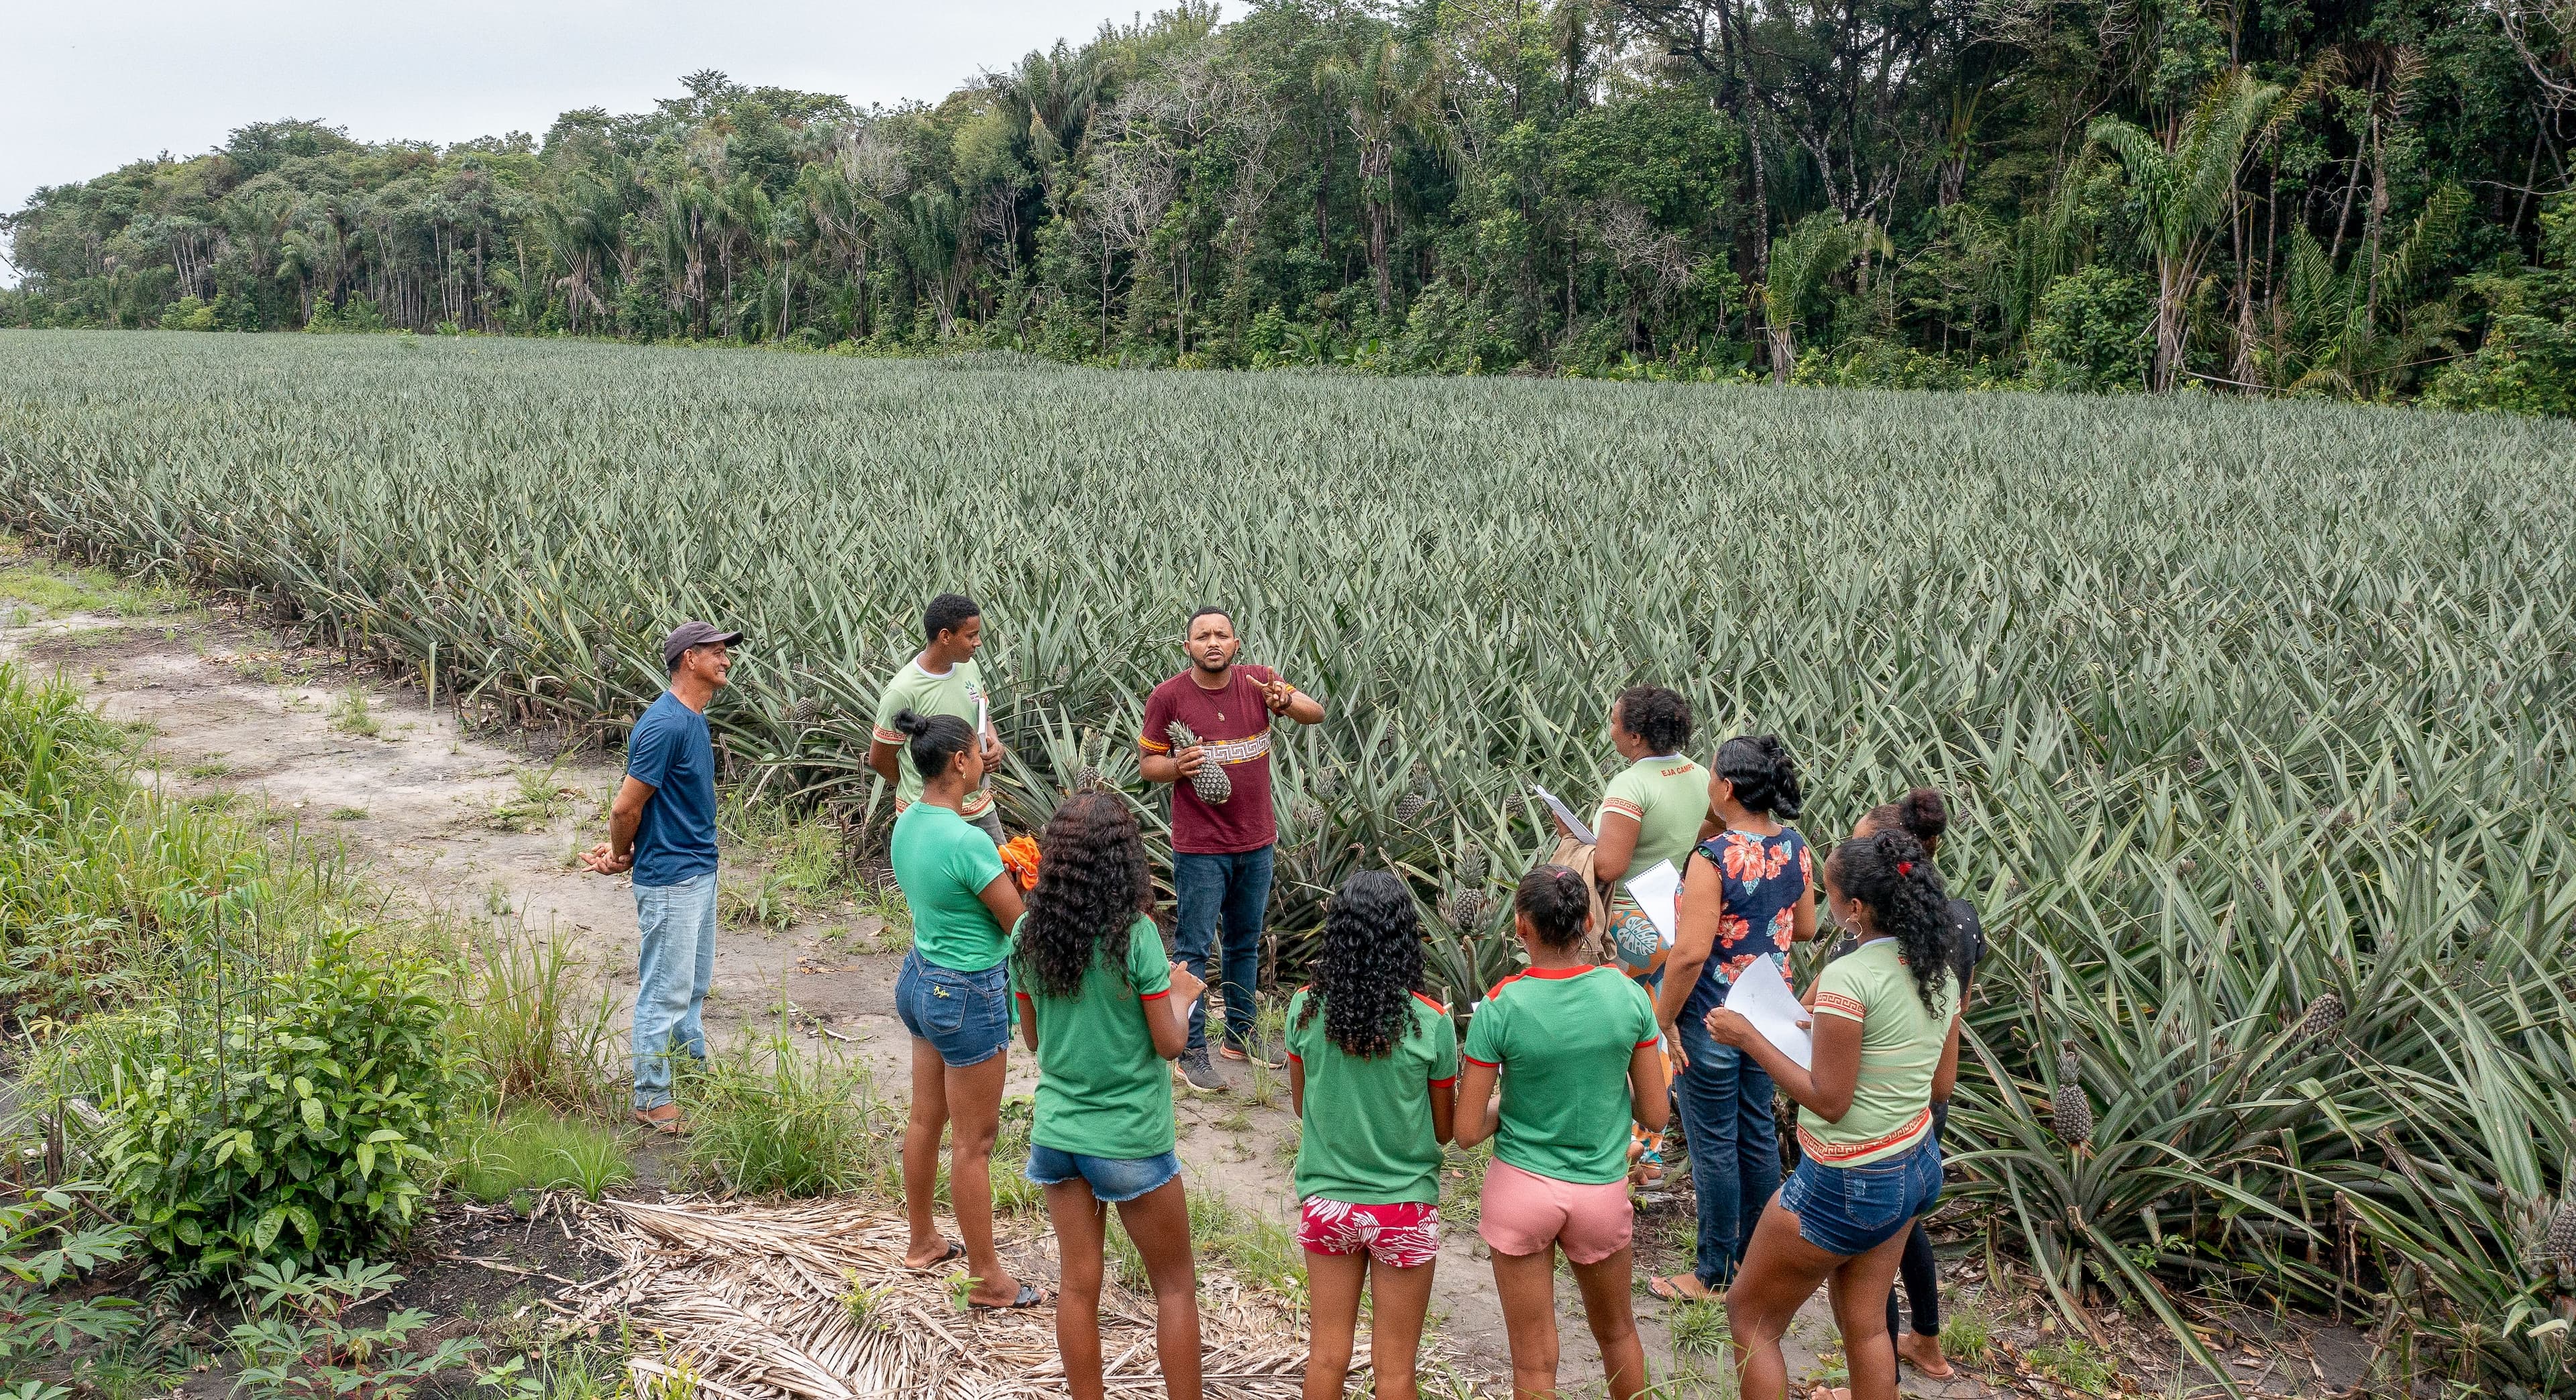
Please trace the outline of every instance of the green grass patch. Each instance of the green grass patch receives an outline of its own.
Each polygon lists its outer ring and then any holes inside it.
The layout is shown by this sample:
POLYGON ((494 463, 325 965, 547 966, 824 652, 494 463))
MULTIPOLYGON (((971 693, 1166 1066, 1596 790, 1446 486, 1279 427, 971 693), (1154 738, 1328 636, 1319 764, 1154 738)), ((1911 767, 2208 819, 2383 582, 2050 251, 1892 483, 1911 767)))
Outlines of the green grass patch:
POLYGON ((0 568, 0 599, 31 606, 48 614, 79 613, 111 613, 126 618, 179 611, 189 606, 186 596, 177 589, 133 582, 96 568, 85 567, 56 570, 37 565, 23 564, 0 568))
POLYGON ((886 1176, 891 1158, 899 1156, 902 1110, 879 1101, 871 1072, 863 1063, 838 1061, 806 1052, 783 1027, 766 1034, 751 1036, 695 1069, 683 1068, 675 1079, 675 1095, 690 1131, 680 1142, 684 1171, 694 1182, 738 1194, 810 1196, 854 1189, 886 1176))
POLYGON ((608 1187, 630 1183, 635 1175, 625 1132, 584 1117, 563 1115, 533 1104, 513 1109, 497 1121, 484 1120, 458 1132, 452 1143, 451 1184, 462 1194, 483 1202, 499 1202, 525 1191, 572 1190, 593 1201, 608 1187))

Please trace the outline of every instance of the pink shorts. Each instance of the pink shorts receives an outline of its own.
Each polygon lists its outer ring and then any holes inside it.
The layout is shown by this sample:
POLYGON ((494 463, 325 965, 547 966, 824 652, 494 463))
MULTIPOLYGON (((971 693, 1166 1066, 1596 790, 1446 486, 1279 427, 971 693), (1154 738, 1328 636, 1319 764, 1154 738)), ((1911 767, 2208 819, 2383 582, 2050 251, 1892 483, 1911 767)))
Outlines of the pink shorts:
POLYGON ((1497 1160, 1488 1165, 1482 1189, 1479 1235, 1494 1251, 1516 1257, 1544 1252, 1552 1244, 1561 1246, 1572 1264, 1596 1264, 1630 1245, 1633 1235, 1633 1210, 1625 1180, 1596 1185, 1572 1183, 1542 1176, 1497 1160))
POLYGON ((1436 1205, 1425 1203, 1354 1204, 1317 1196, 1303 1200, 1296 1242, 1307 1252, 1335 1256, 1366 1255, 1373 1260, 1394 1268, 1414 1268, 1430 1263, 1438 1255, 1439 1219, 1436 1205))

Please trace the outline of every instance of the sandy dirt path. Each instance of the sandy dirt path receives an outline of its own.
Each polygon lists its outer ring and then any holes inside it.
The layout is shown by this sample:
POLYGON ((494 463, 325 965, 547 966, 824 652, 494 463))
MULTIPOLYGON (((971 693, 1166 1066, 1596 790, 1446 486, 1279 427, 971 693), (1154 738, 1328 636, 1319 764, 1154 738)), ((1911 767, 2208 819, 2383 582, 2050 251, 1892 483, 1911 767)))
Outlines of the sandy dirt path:
MULTIPOLYGON (((344 845, 363 876, 431 905, 464 915, 514 917, 575 945, 622 1026, 635 984, 635 915, 627 883, 582 872, 572 854, 601 836, 603 806, 621 771, 613 757, 591 749, 555 754, 544 735, 473 734, 413 688, 347 667, 335 654, 303 647, 222 607, 162 611, 64 595, 48 606, 0 596, 0 656, 64 675, 110 718, 146 729, 149 776, 175 795, 218 802, 344 845)), ((814 1049, 866 1059, 886 1093, 902 1095, 909 1047, 891 1006, 898 955, 870 952, 881 921, 848 905, 781 931, 729 923, 722 929, 706 1024, 715 1044, 774 1024, 780 1002, 792 1003, 797 1033, 814 1049)), ((1294 1220, 1288 1173, 1292 1129, 1283 1077, 1272 1106, 1253 1103, 1245 1067, 1228 1066, 1229 1094, 1180 1100, 1181 1148, 1193 1185, 1221 1192, 1236 1206, 1294 1220)), ((1470 1230, 1450 1232, 1433 1301, 1438 1341, 1461 1371, 1488 1381, 1508 1379, 1508 1349, 1487 1266, 1470 1230)), ((1637 1314, 1656 1378, 1691 1370, 1669 1394, 1731 1395, 1724 1357, 1676 1354, 1659 1304, 1640 1295, 1637 1314)), ((1601 1393, 1599 1361, 1566 1278, 1560 1285, 1562 1373, 1570 1394, 1601 1393)), ((1835 1339, 1821 1294, 1802 1315, 1791 1342, 1792 1375, 1808 1372, 1835 1339)), ((0 564, 74 581, 78 575, 0 537, 0 564)), ((1969 1379, 1931 1383, 1907 1371, 1907 1394, 1958 1398, 1996 1393, 1969 1379)), ((1015 1055, 1010 1092, 1034 1088, 1034 1060, 1015 1055)), ((1672 1236, 1676 1217, 1641 1215, 1640 1235, 1672 1236)), ((756 882, 758 870, 729 854, 726 881, 756 882)))

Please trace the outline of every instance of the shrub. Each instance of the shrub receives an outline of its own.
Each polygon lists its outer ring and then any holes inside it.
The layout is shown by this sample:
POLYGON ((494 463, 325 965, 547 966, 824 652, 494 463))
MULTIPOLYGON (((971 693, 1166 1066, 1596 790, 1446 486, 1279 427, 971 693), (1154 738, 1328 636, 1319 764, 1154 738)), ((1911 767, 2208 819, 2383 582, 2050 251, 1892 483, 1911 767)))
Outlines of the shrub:
POLYGON ((2033 377, 2042 387, 2097 392, 2142 388, 2150 349, 2149 328, 2153 310, 2151 290, 2143 280, 2098 263, 2058 279, 2042 294, 2039 318, 2032 327, 2033 377))
POLYGON ((275 967, 228 991, 252 1010, 190 1017, 187 1003, 208 988, 182 987, 149 1035, 129 1042, 112 1072, 103 1148, 109 1188, 155 1252, 182 1274, 202 1274, 253 1260, 346 1258, 401 1238, 433 1173, 442 1129, 460 1080, 445 1044, 444 971, 421 959, 359 947, 353 930, 326 934, 309 957, 280 956, 275 967))

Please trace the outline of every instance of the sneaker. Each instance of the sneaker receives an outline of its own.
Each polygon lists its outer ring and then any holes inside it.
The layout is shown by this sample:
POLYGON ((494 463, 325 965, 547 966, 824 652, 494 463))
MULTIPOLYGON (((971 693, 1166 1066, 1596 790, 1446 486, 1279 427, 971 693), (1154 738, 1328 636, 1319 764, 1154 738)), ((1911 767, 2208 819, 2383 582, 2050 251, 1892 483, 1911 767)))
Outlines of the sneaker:
POLYGON ((1283 1069, 1287 1063, 1283 1048, 1275 1042, 1265 1042, 1257 1046, 1244 1046, 1229 1040, 1220 1047, 1219 1054, 1230 1061, 1255 1063, 1272 1070, 1283 1069))
POLYGON ((1185 1087, 1196 1093, 1217 1093, 1225 1090, 1226 1084, 1211 1065, 1207 1051, 1203 1047, 1195 1050, 1186 1050, 1174 1063, 1185 1087))

